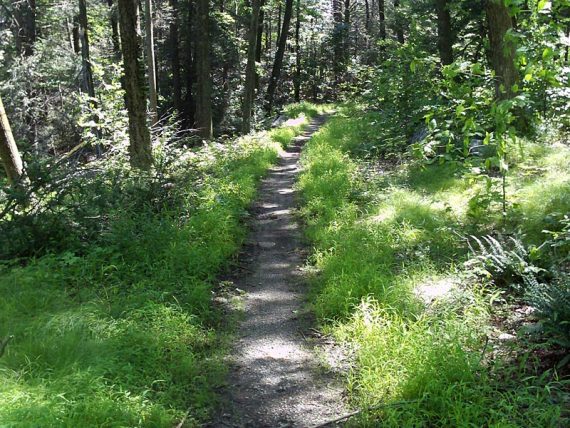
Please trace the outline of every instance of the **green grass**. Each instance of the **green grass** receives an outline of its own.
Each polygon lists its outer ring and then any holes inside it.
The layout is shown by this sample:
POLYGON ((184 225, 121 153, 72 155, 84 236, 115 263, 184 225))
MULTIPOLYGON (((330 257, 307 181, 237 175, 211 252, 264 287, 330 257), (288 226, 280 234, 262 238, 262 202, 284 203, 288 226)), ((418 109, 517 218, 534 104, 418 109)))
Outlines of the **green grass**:
POLYGON ((223 362, 227 332, 219 311, 211 304, 215 277, 230 265, 246 234, 242 219, 248 206, 255 197, 257 183, 277 157, 283 141, 275 135, 295 136, 309 120, 305 116, 292 127, 288 125, 268 133, 259 133, 225 145, 212 144, 192 152, 181 152, 168 172, 174 188, 159 210, 152 200, 146 207, 135 204, 109 212, 109 226, 102 237, 79 254, 71 250, 30 260, 23 268, 7 262, 0 266, 0 337, 14 336, 0 362, 0 425, 21 427, 52 426, 82 427, 87 426, 137 426, 172 427, 187 415, 186 426, 194 426, 206 420, 216 401, 216 390, 223 384, 225 371, 223 362))
MULTIPOLYGON (((492 289, 457 286, 454 291, 427 308, 414 291, 419 286, 436 284, 447 279, 462 284, 461 267, 467 256, 463 235, 490 230, 502 222, 496 207, 486 213, 473 211, 470 202, 481 190, 481 183, 471 181, 459 167, 450 164, 421 167, 409 161, 373 179, 364 175, 364 160, 358 146, 365 143, 365 115, 351 106, 332 119, 309 142, 302 157, 303 170, 299 183, 303 201, 302 214, 307 226, 307 236, 315 246, 311 259, 318 272, 312 280, 312 305, 324 329, 353 350, 355 365, 345 380, 352 405, 366 410, 350 422, 355 426, 391 426, 396 427, 445 426, 542 427, 559 425, 562 408, 552 401, 552 394, 561 387, 546 375, 542 378, 530 375, 499 359, 491 366, 483 362, 485 337, 491 329, 492 289)), ((551 212, 566 210, 568 173, 560 168, 570 151, 561 156, 550 148, 525 161, 535 165, 543 161, 544 169, 534 180, 523 180, 525 160, 519 159, 509 180, 509 197, 514 206, 510 227, 523 228, 529 238, 544 224, 544 216, 551 212)))

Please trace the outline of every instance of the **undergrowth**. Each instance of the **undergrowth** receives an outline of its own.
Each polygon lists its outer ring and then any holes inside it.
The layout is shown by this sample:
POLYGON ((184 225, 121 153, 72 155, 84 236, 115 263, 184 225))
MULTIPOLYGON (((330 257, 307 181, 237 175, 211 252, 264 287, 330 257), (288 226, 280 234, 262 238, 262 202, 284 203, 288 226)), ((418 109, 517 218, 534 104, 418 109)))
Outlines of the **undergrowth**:
POLYGON ((371 117, 352 105, 343 109, 310 140, 302 157, 303 170, 299 183, 303 200, 302 215, 307 227, 307 236, 315 247, 311 259, 318 272, 312 280, 312 305, 323 327, 354 352, 354 367, 347 375, 347 387, 352 405, 364 410, 350 421, 355 426, 559 426, 564 424, 564 393, 568 381, 561 381, 553 371, 532 371, 526 366, 496 357, 488 339, 499 335, 492 321, 495 308, 503 291, 487 281, 468 281, 463 272, 463 262, 468 259, 467 235, 484 235, 496 229, 524 232, 525 245, 537 245, 545 238, 538 231, 544 229, 548 216, 558 212, 567 212, 570 176, 559 169, 560 159, 570 159, 570 149, 546 148, 539 153, 530 142, 530 156, 521 157, 511 171, 508 190, 513 214, 505 225, 499 209, 478 210, 472 201, 484 190, 481 183, 472 181, 469 174, 461 165, 450 163, 422 167, 408 160, 372 161, 366 150, 367 134, 362 132, 371 117), (532 180, 526 179, 530 169, 534 172, 532 180))
MULTIPOLYGON (((274 130, 223 143, 212 143, 197 149, 162 147, 159 157, 164 164, 153 176, 139 176, 110 161, 103 178, 86 191, 102 192, 101 198, 109 197, 118 188, 124 190, 118 202, 85 207, 81 214, 91 209, 90 217, 97 217, 97 233, 83 234, 73 209, 74 198, 60 200, 61 206, 52 207, 62 216, 61 226, 65 229, 67 220, 72 221, 67 229, 72 238, 60 245, 36 245, 21 254, 37 251, 33 257, 0 263, 0 339, 13 336, 0 360, 0 426, 134 426, 171 427, 186 417, 185 426, 195 426, 206 419, 216 400, 216 391, 223 382, 225 370, 222 360, 225 346, 225 334, 219 313, 212 304, 213 283, 220 271, 229 266, 246 233, 241 219, 255 196, 257 182, 276 159, 280 148, 301 130, 315 110, 314 106, 306 104, 294 108, 299 117, 274 130)), ((3 228, 10 229, 10 218, 4 218, 3 228)), ((94 195, 88 194, 83 203, 88 204, 94 195)))

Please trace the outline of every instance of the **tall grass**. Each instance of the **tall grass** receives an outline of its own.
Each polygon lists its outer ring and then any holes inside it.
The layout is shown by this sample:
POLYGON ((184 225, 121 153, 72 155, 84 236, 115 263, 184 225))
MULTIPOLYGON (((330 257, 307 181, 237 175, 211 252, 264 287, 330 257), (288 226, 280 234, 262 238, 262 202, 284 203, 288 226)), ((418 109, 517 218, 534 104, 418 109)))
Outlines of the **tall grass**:
POLYGON ((171 427, 186 416, 186 426, 195 426, 206 419, 216 400, 216 390, 222 385, 225 369, 222 359, 225 351, 225 334, 219 311, 212 304, 213 282, 222 269, 228 268, 246 233, 242 219, 255 196, 257 183, 277 157, 281 145, 276 135, 295 136, 309 120, 304 116, 292 127, 287 125, 268 133, 261 133, 222 145, 214 143, 192 152, 186 150, 175 153, 175 160, 167 171, 171 188, 162 199, 131 204, 127 197, 124 206, 105 214, 110 220, 99 239, 78 254, 73 249, 31 260, 23 267, 7 262, 0 264, 0 337, 14 335, 0 361, 0 425, 30 427, 142 426, 171 427))
MULTIPOLYGON (((557 426, 560 422, 561 406, 552 402, 551 392, 558 389, 556 382, 526 375, 505 363, 484 364, 486 337, 490 331, 491 294, 483 288, 463 288, 459 267, 467 256, 462 236, 474 230, 492 228, 500 219, 499 213, 476 217, 470 209, 470 201, 479 189, 456 166, 443 164, 420 169, 412 163, 387 166, 383 176, 372 179, 364 175, 365 161, 360 157, 365 115, 352 106, 332 119, 310 141, 302 157, 303 169, 299 184, 303 200, 302 215, 307 225, 307 235, 314 245, 311 262, 319 269, 312 281, 312 304, 323 327, 354 351, 355 366, 347 376, 347 387, 352 404, 365 410, 350 422, 355 426, 557 426), (438 287, 450 283, 455 284, 448 293, 426 307, 418 293, 422 286, 438 287)), ((521 180, 513 180, 512 194, 516 186, 521 195, 533 194, 537 181, 523 185, 521 180)), ((552 193, 531 196, 539 204, 541 198, 548 198, 562 210, 566 203, 552 193)), ((534 221, 527 211, 519 225, 526 227, 534 221)), ((546 186, 549 179, 546 174, 541 179, 546 186)), ((522 203, 518 209, 528 210, 522 203)))

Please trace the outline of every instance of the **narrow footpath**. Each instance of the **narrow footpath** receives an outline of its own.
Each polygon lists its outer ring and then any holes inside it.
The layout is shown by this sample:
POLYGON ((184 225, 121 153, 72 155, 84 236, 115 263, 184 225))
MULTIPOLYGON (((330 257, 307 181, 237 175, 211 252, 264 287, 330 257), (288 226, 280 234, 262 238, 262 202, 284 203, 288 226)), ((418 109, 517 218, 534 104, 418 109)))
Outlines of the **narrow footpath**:
POLYGON ((238 330, 238 338, 234 346, 225 402, 212 427, 314 427, 347 413, 342 398, 342 388, 332 375, 320 366, 311 341, 305 339, 309 334, 310 323, 301 313, 305 303, 306 285, 303 280, 300 269, 304 262, 302 247, 302 234, 293 212, 296 202, 294 186, 299 170, 299 159, 301 148, 325 121, 325 117, 317 117, 300 137, 295 138, 278 163, 263 181, 259 193, 259 198, 253 210, 254 218, 247 248, 245 264, 234 282, 237 288, 244 290, 243 303, 244 317, 238 330))

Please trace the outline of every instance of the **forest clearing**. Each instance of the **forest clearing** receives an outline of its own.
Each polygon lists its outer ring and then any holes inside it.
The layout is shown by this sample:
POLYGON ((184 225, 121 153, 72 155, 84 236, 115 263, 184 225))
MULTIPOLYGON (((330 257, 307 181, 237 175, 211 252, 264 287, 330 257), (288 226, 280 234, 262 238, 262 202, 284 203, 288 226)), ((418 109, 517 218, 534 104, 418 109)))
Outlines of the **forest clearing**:
POLYGON ((0 0, 0 399, 0 427, 564 427, 570 425, 570 8, 569 0, 236 0, 0 0))

